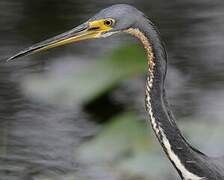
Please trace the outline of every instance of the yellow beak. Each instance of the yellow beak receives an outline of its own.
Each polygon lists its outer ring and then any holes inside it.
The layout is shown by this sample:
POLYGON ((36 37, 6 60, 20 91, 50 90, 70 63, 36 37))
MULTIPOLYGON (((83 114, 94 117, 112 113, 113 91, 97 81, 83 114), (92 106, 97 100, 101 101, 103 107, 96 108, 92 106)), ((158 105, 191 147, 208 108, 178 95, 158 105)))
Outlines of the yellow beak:
POLYGON ((56 47, 60 46, 74 42, 76 42, 88 39, 99 38, 102 32, 103 32, 107 31, 111 29, 111 27, 106 27, 103 23, 104 19, 96 21, 85 23, 67 32, 52 38, 36 44, 26 49, 21 51, 15 55, 11 57, 6 61, 8 61, 24 56, 32 54, 38 52, 50 49, 56 47))

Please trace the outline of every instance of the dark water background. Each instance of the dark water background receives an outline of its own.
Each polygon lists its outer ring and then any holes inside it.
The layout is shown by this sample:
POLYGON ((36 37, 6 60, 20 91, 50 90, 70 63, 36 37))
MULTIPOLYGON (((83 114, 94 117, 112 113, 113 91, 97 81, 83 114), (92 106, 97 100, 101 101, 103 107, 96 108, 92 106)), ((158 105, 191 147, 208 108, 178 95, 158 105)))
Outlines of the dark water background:
MULTIPOLYGON (((72 28, 89 18, 101 9, 116 3, 130 3, 146 13, 157 25, 167 46, 169 57, 169 69, 167 86, 172 107, 179 121, 190 121, 192 125, 187 133, 200 148, 205 152, 212 155, 222 155, 224 148, 222 129, 224 125, 223 115, 224 101, 224 1, 220 0, 188 0, 176 1, 154 0, 149 1, 143 0, 120 1, 114 0, 103 1, 85 0, 80 1, 64 0, 41 0, 37 1, 23 0, 18 1, 8 0, 0 0, 0 59, 4 59, 22 48, 72 28), (199 132, 203 126, 205 131, 199 132)), ((46 103, 27 95, 23 88, 24 80, 32 74, 40 74, 57 69, 55 79, 64 75, 71 64, 78 67, 81 62, 97 61, 98 57, 122 43, 125 39, 121 37, 115 37, 98 41, 83 42, 78 45, 68 46, 30 57, 26 57, 24 61, 5 63, 3 60, 0 64, 0 119, 0 180, 13 180, 40 179, 39 175, 52 174, 64 174, 71 172, 79 171, 81 175, 87 179, 106 179, 111 179, 105 174, 89 173, 88 169, 77 161, 74 155, 74 149, 94 135, 105 117, 110 117, 121 108, 128 106, 133 102, 137 113, 145 117, 143 100, 138 97, 144 97, 144 76, 126 82, 113 93, 112 100, 108 101, 107 97, 93 105, 99 108, 93 108, 89 111, 84 111, 80 105, 67 106, 63 107, 46 103), (111 111, 101 110, 104 108, 112 109, 111 111), (128 97, 134 97, 131 101, 128 97), (123 97, 121 101, 118 97, 123 97)))

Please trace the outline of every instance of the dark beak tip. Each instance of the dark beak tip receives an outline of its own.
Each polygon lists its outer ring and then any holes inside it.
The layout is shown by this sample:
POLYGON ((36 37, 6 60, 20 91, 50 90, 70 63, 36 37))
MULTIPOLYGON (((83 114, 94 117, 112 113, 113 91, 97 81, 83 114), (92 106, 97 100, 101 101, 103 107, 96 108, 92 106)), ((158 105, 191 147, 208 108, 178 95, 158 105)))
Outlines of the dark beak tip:
POLYGON ((14 60, 14 58, 9 58, 4 61, 7 62, 7 63, 14 60))
POLYGON ((8 57, 10 58, 3 59, 2 61, 8 62, 13 60, 15 58, 11 57, 8 57))
POLYGON ((3 61, 7 62, 7 63, 12 61, 18 57, 15 56, 10 57, 5 59, 0 60, 3 61))
POLYGON ((11 57, 8 57, 10 58, 6 58, 0 59, 1 64, 2 63, 6 63, 11 61, 15 58, 11 57))
POLYGON ((47 45, 51 44, 51 43, 67 37, 73 34, 74 33, 81 33, 79 32, 84 31, 88 29, 89 27, 88 28, 88 23, 84 23, 75 28, 71 30, 60 35, 54 37, 42 42, 35 44, 32 46, 24 50, 23 50, 16 54, 12 56, 7 59, 0 60, 2 61, 9 62, 21 57, 26 56, 31 54, 37 50, 42 48, 47 45))

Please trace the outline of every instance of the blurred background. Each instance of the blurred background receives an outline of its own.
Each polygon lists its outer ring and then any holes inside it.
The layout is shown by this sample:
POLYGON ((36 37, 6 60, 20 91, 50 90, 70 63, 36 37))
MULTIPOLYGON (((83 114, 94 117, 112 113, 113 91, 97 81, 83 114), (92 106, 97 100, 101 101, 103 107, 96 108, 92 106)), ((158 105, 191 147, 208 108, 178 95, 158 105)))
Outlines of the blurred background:
MULTIPOLYGON (((55 49, 7 63, 2 60, 0 64, 0 180, 165 180, 179 179, 174 169, 163 153, 150 127, 146 121, 147 117, 144 107, 144 96, 146 64, 144 52, 135 39, 128 36, 116 36, 111 38, 78 43, 55 49)), ((135 6, 149 16, 159 29, 167 47, 169 58, 167 84, 168 96, 179 125, 185 136, 200 150, 212 156, 219 156, 223 154, 224 100, 224 0, 187 0, 177 1, 155 0, 109 0, 105 1, 87 0, 41 0, 37 1, 23 0, 18 1, 10 0, 0 0, 0 59, 5 59, 18 51, 35 43, 68 30, 87 20, 101 9, 116 3, 127 3, 135 6)))

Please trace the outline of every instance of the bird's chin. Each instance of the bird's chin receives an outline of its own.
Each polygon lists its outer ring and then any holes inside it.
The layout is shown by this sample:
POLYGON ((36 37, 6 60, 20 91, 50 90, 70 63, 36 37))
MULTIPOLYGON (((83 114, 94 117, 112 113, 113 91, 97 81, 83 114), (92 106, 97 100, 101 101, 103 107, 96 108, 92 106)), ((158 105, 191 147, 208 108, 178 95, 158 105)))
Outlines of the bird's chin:
POLYGON ((108 31, 110 32, 105 32, 100 35, 100 37, 101 37, 105 38, 113 35, 119 33, 119 31, 108 31))

